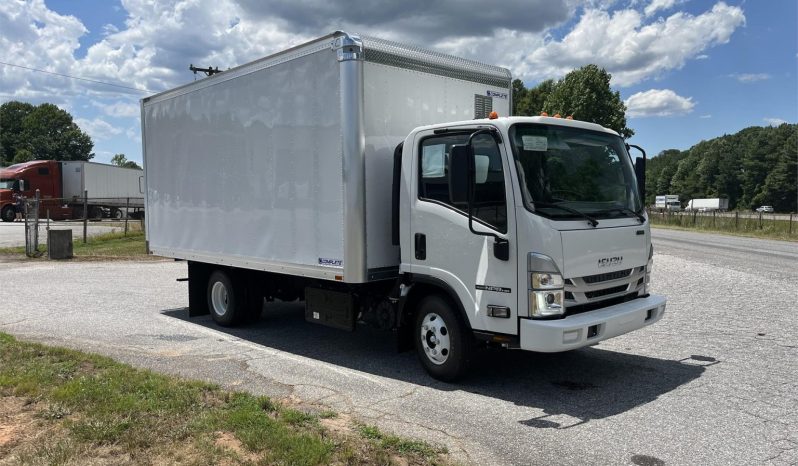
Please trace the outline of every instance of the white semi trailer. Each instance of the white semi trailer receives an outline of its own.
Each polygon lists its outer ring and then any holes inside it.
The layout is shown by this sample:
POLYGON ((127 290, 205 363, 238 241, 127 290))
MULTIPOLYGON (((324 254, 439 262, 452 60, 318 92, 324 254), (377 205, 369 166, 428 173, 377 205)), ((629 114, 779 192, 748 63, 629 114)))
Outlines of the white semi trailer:
POLYGON ((509 117, 512 78, 508 70, 378 39, 338 33, 142 100, 148 247, 153 254, 187 260, 190 316, 209 313, 220 325, 231 325, 259 317, 265 300, 304 300, 308 321, 353 331, 359 322, 394 331, 401 348, 415 347, 425 368, 434 377, 451 382, 465 373, 477 343, 534 351, 555 352, 579 348, 650 325, 663 317, 666 299, 649 293, 652 254, 649 227, 638 188, 645 158, 638 158, 635 166, 619 134, 591 123, 552 117, 509 117))

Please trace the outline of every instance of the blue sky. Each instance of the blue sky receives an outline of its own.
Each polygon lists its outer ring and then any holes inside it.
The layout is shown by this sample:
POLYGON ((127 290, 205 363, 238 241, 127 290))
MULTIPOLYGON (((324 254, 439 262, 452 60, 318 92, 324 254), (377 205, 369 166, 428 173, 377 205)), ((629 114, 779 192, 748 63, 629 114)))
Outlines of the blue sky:
MULTIPOLYGON (((269 1, 241 0, 8 0, 0 3, 0 61, 8 63, 158 92, 194 79, 187 68, 190 63, 228 68, 252 60, 339 28, 423 45, 430 48, 507 67, 530 87, 547 78, 559 78, 572 69, 593 62, 613 73, 613 86, 629 106, 628 124, 637 134, 631 139, 653 155, 670 148, 686 149, 702 140, 735 132, 748 126, 798 122, 798 13, 795 0, 743 1, 683 0, 506 0, 502 8, 483 15, 484 3, 476 0, 440 0, 434 4, 421 0, 377 1, 344 18, 337 13, 348 10, 346 0, 269 1)), ((71 112, 80 126, 94 138, 96 161, 108 162, 114 153, 124 153, 132 160, 141 161, 138 99, 149 93, 64 78, 0 64, 0 101, 52 102, 71 112)))

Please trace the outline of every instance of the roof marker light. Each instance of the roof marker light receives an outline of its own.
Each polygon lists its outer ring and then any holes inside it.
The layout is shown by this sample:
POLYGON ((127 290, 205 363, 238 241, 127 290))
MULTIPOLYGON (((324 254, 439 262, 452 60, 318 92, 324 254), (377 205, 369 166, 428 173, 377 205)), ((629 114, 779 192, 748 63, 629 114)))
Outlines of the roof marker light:
POLYGON ((571 120, 575 119, 573 117, 573 115, 570 115, 566 117, 566 119, 571 120))
POLYGON ((497 115, 499 114, 495 111, 490 112, 490 113, 488 118, 492 120, 493 119, 497 119, 499 115, 497 115))
POLYGON ((561 115, 558 113, 557 113, 552 117, 557 118, 561 118, 561 115))
POLYGON ((548 117, 548 113, 544 111, 543 110, 540 114, 540 116, 548 117))

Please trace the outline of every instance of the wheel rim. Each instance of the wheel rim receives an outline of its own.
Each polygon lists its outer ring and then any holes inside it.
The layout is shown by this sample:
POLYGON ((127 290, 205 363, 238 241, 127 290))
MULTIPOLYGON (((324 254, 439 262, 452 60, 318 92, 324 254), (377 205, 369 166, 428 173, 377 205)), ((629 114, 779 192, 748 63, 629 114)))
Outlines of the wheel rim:
POLYGON ((222 316, 227 313, 229 302, 229 296, 225 285, 221 282, 218 281, 213 284, 211 292, 211 300, 214 313, 218 316, 222 316))
POLYGON ((443 319, 437 313, 428 313, 423 319, 420 330, 420 335, 422 347, 428 359, 433 363, 437 365, 443 364, 447 361, 450 354, 450 337, 448 327, 443 319))

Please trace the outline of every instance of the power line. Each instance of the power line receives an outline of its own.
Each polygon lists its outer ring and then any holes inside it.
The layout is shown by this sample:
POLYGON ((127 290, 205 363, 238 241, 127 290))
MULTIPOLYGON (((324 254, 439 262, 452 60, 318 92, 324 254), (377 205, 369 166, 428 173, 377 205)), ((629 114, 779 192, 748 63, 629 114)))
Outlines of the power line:
POLYGON ((15 67, 37 72, 73 79, 100 84, 147 93, 153 92, 151 90, 117 84, 86 78, 65 74, 53 72, 35 68, 14 64, 4 62, 0 61, 0 64, 8 66, 15 67))

